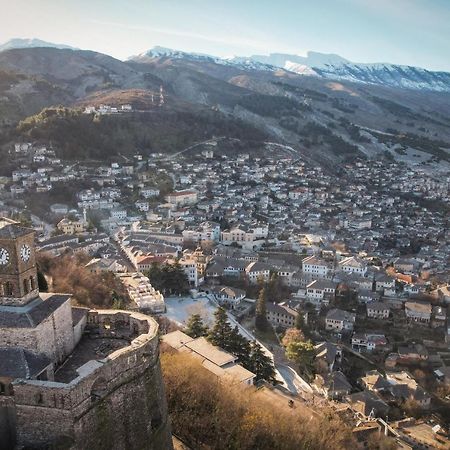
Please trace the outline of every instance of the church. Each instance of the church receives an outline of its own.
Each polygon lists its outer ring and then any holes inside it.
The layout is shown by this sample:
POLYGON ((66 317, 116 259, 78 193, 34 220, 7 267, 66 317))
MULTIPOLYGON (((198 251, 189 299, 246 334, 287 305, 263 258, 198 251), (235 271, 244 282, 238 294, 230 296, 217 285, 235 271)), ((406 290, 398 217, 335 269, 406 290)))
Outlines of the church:
POLYGON ((72 306, 71 294, 39 293, 35 249, 35 230, 23 227, 9 219, 0 218, 0 447, 5 449, 28 448, 45 448, 51 445, 69 449, 114 448, 146 448, 150 449, 171 448, 170 428, 167 417, 167 409, 159 362, 158 324, 150 317, 136 312, 113 310, 92 310, 72 306))

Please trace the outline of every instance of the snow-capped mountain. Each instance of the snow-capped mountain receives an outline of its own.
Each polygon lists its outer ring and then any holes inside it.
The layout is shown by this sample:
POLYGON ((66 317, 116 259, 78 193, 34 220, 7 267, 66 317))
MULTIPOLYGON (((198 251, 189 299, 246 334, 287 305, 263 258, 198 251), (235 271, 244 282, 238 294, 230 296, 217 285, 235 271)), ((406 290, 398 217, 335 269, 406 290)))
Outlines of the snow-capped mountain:
POLYGON ((162 58, 186 59, 201 62, 208 62, 222 65, 235 66, 243 70, 275 71, 281 69, 303 75, 355 82, 382 85, 391 87, 450 92, 450 73, 444 72, 436 72, 411 66, 405 66, 386 63, 354 63, 336 54, 326 54, 315 52, 308 52, 306 56, 290 54, 274 53, 267 55, 255 55, 248 57, 240 57, 222 58, 200 53, 191 53, 160 47, 155 47, 150 50, 139 55, 131 57, 130 60, 137 62, 144 62, 162 58))
POLYGON ((45 47, 61 49, 70 49, 75 50, 75 48, 67 45, 60 44, 56 44, 37 39, 16 38, 8 41, 0 45, 0 52, 5 50, 14 49, 34 48, 39 47, 45 47))
POLYGON ((450 91, 450 73, 444 72, 435 72, 411 66, 405 66, 386 63, 354 63, 334 54, 323 54, 315 52, 308 52, 306 57, 297 55, 283 54, 257 55, 251 56, 251 59, 261 63, 273 65, 300 74, 321 76, 325 78, 345 80, 349 81, 383 85, 395 87, 423 90, 444 91, 450 91))
POLYGON ((207 62, 229 66, 235 66, 245 70, 256 70, 273 71, 278 70, 278 67, 260 62, 248 57, 240 57, 222 58, 200 53, 190 53, 157 46, 145 52, 135 56, 130 57, 129 60, 137 62, 146 62, 161 58, 184 59, 202 62, 207 62))

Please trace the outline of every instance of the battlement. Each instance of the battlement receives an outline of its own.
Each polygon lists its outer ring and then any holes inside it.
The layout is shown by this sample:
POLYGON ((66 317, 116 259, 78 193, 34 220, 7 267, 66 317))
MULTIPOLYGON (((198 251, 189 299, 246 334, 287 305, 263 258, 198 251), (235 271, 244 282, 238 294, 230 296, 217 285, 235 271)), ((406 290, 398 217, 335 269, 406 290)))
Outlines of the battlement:
MULTIPOLYGON (((63 436, 77 442, 87 439, 85 430, 99 426, 99 415, 106 415, 109 421, 120 420, 121 414, 133 415, 134 407, 132 403, 127 404, 126 397, 136 405, 141 404, 140 413, 157 428, 166 428, 167 413, 164 398, 164 393, 159 364, 158 324, 151 317, 135 312, 111 310, 92 310, 88 312, 86 327, 82 338, 73 352, 61 366, 55 369, 55 380, 17 380, 13 382, 13 396, 16 409, 17 437, 20 444, 48 442, 51 437, 57 438, 63 436), (92 357, 97 352, 107 356, 92 357), (113 415, 117 415, 118 419, 112 419, 113 415)), ((95 436, 99 434, 94 430, 91 435, 95 436)), ((148 429, 148 423, 143 427, 148 429)))

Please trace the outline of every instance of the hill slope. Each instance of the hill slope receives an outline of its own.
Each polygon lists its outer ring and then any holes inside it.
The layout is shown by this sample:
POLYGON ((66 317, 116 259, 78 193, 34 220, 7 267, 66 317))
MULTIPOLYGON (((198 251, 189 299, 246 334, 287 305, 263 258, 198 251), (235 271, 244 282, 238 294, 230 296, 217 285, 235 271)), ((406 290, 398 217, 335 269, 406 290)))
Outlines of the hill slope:
MULTIPOLYGON (((187 141, 180 141, 170 119, 166 126, 164 121, 168 114, 178 114, 181 118, 180 131, 190 126, 196 130, 192 135, 200 140, 218 136, 245 138, 245 133, 249 133, 248 140, 267 139, 292 146, 299 154, 330 167, 354 157, 386 157, 399 159, 410 164, 423 164, 425 168, 444 167, 449 158, 450 136, 450 94, 333 80, 318 76, 304 76, 268 65, 226 64, 208 56, 169 52, 149 53, 124 62, 96 52, 47 48, 30 48, 0 52, 0 69, 5 74, 0 93, 10 102, 5 114, 12 123, 47 106, 58 104, 70 106, 106 103, 113 104, 134 103, 135 109, 152 109, 151 97, 163 86, 165 102, 163 107, 151 110, 152 120, 141 120, 138 112, 132 116, 143 130, 119 117, 102 118, 103 122, 114 123, 121 129, 126 121, 127 130, 119 140, 124 146, 143 148, 154 132, 162 148, 175 152, 180 151, 187 141), (200 132, 205 119, 205 131, 200 132), (160 124, 157 130, 152 123, 160 124), (238 124, 239 131, 231 124, 238 124)), ((94 156, 90 150, 86 152, 82 126, 88 127, 87 135, 95 135, 89 121, 78 119, 74 122, 64 123, 65 133, 72 136, 71 157, 76 158, 76 154, 94 156), (69 129, 74 126, 80 137, 69 129)), ((61 140, 61 130, 49 125, 46 120, 32 121, 33 127, 22 127, 11 133, 12 138, 44 138, 61 140)))

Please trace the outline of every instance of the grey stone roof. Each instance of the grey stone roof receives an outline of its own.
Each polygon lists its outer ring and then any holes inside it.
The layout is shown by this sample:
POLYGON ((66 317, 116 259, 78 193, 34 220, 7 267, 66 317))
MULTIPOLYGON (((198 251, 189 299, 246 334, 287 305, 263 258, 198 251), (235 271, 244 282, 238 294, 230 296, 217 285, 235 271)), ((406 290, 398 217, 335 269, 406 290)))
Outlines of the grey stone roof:
POLYGON ((0 347, 0 359, 1 363, 0 368, 0 376, 16 379, 17 378, 31 379, 35 378, 47 367, 51 364, 50 359, 43 355, 36 354, 18 347, 0 347))
POLYGON ((0 239, 13 239, 32 233, 34 233, 34 230, 27 228, 22 227, 14 224, 6 224, 8 225, 0 226, 0 239))
POLYGON ((41 297, 28 304, 23 307, 7 306, 0 306, 0 335, 2 328, 35 328, 55 311, 72 296, 68 294, 41 294, 41 297))

